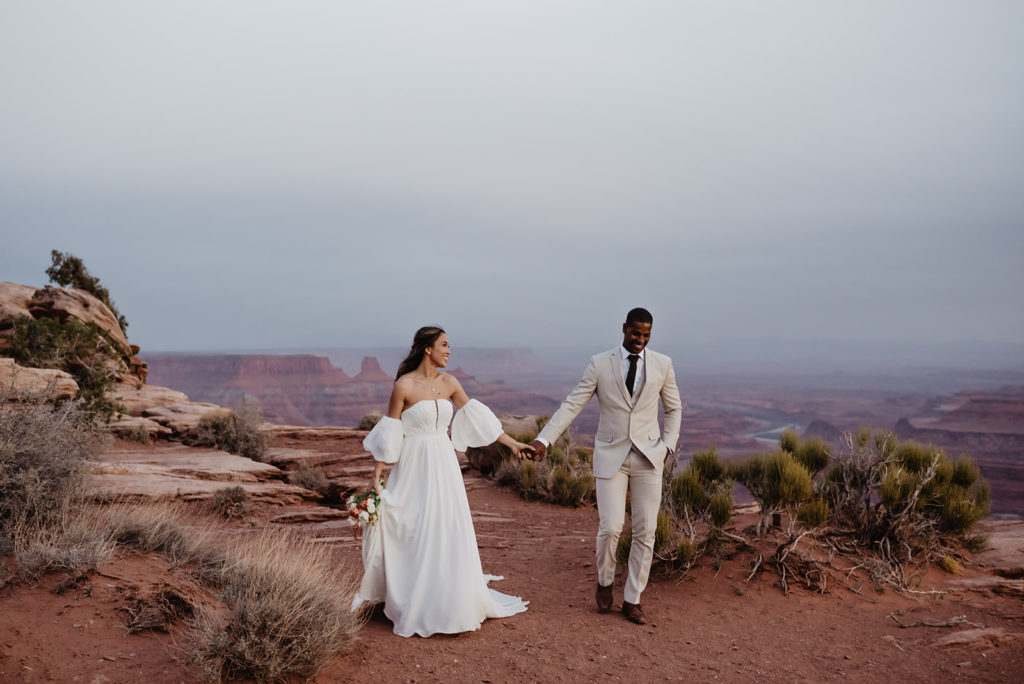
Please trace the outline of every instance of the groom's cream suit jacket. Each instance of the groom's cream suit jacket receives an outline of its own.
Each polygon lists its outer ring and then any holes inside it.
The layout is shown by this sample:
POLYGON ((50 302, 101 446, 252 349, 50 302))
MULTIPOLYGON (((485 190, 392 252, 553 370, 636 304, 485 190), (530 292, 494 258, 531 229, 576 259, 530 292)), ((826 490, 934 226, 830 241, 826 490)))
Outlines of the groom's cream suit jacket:
POLYGON ((631 397, 623 378, 621 347, 592 357, 582 378, 537 437, 552 444, 563 433, 596 392, 600 406, 600 416, 593 454, 593 471, 596 478, 610 478, 617 472, 633 447, 644 456, 660 471, 663 467, 667 453, 675 450, 681 424, 682 408, 671 358, 646 348, 642 384, 631 397), (658 426, 658 398, 664 406, 664 431, 658 426))

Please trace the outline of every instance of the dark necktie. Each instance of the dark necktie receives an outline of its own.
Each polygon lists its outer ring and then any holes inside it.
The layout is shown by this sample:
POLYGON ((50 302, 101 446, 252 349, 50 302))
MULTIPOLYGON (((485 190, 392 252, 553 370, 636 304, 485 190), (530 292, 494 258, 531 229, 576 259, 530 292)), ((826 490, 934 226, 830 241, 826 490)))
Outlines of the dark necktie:
POLYGON ((628 354, 629 366, 626 377, 625 383, 630 396, 632 396, 634 389, 633 389, 636 377, 637 363, 640 357, 636 354, 628 354))

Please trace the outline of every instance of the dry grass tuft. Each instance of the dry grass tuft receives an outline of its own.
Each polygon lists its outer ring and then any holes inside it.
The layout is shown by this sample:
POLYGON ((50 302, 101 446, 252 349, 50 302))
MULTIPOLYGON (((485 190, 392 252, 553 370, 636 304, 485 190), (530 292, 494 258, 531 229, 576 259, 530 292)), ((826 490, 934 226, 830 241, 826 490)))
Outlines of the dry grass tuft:
POLYGON ((165 586, 158 591, 148 596, 135 598, 122 608, 126 615, 126 627, 129 634, 148 630, 167 632, 173 623, 182 619, 190 619, 196 615, 196 606, 187 596, 170 586, 165 586))
POLYGON ((326 495, 330 487, 330 482, 319 467, 310 465, 302 460, 295 469, 288 473, 288 479, 290 483, 321 494, 326 495))
POLYGON ((219 489, 214 492, 212 504, 215 512, 226 519, 244 518, 252 509, 248 494, 244 488, 238 485, 219 489))
POLYGON ((194 659, 208 680, 250 678, 262 682, 281 681, 289 677, 311 678, 326 664, 331 655, 347 648, 359 627, 359 616, 349 609, 356 581, 354 573, 338 568, 328 549, 309 540, 274 531, 262 533, 231 545, 224 563, 213 579, 230 610, 226 619, 207 614, 200 618, 200 630, 194 650, 194 659))
POLYGON ((191 444, 198 446, 211 446, 261 462, 266 452, 267 438, 260 428, 262 421, 261 413, 258 406, 246 403, 239 403, 234 409, 214 412, 202 417, 193 437, 189 440, 191 444))
POLYGON ((109 439, 94 418, 74 402, 50 404, 43 394, 14 401, 10 388, 0 388, 0 550, 12 550, 16 537, 30 536, 32 530, 63 525, 69 509, 80 496, 88 462, 101 454, 109 439))

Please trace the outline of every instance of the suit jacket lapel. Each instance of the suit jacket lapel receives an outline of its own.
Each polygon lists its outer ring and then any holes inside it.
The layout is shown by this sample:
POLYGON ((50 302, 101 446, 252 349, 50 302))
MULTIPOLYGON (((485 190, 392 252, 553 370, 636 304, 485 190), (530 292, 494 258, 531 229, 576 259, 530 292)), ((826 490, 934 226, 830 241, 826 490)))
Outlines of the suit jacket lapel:
POLYGON ((645 352, 644 376, 644 380, 639 393, 635 396, 638 403, 640 398, 644 397, 653 385, 652 378, 657 369, 655 368, 654 355, 645 352))
POLYGON ((625 379, 622 372, 622 362, 619 350, 613 350, 610 356, 610 369, 622 396, 627 405, 632 407, 634 403, 634 399, 629 393, 625 384, 625 379))

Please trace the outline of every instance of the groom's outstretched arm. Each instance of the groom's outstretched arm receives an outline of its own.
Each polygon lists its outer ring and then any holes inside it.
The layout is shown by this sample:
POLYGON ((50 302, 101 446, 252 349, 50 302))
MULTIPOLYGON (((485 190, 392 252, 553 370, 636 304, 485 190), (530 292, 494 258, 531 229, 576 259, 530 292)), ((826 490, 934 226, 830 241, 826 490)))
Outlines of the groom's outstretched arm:
POLYGON ((556 441, 569 426, 597 391, 597 370, 593 359, 591 359, 583 376, 577 385, 569 394, 542 430, 537 439, 545 441, 550 444, 556 441))

